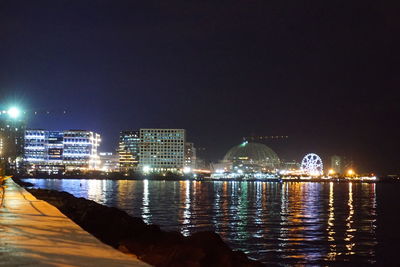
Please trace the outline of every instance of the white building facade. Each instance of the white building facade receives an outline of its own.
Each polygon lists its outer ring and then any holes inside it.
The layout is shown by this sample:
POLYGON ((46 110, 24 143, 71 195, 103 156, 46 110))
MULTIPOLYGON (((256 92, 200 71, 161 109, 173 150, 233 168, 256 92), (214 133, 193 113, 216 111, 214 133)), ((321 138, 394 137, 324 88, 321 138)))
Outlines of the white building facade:
POLYGON ((66 167, 66 170, 73 170, 77 169, 86 170, 94 170, 98 169, 100 165, 100 161, 99 156, 97 151, 101 141, 100 135, 91 131, 79 130, 69 130, 64 132, 64 150, 63 155, 64 161, 63 161, 66 167))
POLYGON ((140 129, 140 144, 139 165, 139 169, 145 173, 154 172, 182 172, 185 165, 185 148, 186 134, 184 129, 164 129, 146 128, 144 129, 140 129))

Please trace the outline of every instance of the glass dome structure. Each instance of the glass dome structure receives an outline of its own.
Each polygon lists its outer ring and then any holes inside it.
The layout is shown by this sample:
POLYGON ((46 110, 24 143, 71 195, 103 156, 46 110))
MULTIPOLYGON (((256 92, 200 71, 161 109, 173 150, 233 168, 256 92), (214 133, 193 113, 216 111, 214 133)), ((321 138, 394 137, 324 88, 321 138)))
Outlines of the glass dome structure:
POLYGON ((279 158, 275 152, 267 146, 263 144, 257 143, 251 143, 245 142, 241 144, 230 149, 226 154, 224 158, 224 161, 232 162, 233 167, 242 166, 247 166, 251 165, 253 167, 250 169, 254 169, 254 167, 258 167, 262 170, 270 170, 275 169, 279 167, 280 162, 279 158))

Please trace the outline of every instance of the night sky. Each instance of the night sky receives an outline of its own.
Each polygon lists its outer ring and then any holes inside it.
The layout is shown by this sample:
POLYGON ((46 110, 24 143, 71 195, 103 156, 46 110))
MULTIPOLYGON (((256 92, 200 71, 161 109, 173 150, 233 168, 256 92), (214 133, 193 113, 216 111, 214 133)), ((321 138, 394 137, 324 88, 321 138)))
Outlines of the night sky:
POLYGON ((0 88, 3 108, 13 102, 31 112, 51 110, 53 114, 30 116, 28 126, 32 128, 59 129, 87 129, 99 132, 103 137, 102 151, 110 151, 116 148, 119 130, 156 127, 186 128, 188 140, 207 150, 201 154, 211 160, 219 160, 230 147, 241 142, 244 135, 289 135, 289 140, 267 142, 281 158, 299 161, 306 152, 316 152, 326 160, 333 154, 343 155, 353 160, 358 171, 400 172, 400 95, 399 91, 400 77, 400 10, 396 1, 251 1, 108 1, 96 0, 6 1, 0 0, 0 88))

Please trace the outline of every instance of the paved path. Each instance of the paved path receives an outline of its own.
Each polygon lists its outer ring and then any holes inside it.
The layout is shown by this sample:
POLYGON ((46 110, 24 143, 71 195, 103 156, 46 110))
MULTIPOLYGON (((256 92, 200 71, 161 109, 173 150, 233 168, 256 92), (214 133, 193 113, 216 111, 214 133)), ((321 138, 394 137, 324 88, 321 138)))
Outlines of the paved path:
POLYGON ((101 242, 78 226, 53 206, 43 201, 37 199, 31 194, 10 179, 7 179, 6 184, 5 200, 0 210, 0 266, 108 266, 150 266, 139 260, 134 256, 123 253, 101 242))

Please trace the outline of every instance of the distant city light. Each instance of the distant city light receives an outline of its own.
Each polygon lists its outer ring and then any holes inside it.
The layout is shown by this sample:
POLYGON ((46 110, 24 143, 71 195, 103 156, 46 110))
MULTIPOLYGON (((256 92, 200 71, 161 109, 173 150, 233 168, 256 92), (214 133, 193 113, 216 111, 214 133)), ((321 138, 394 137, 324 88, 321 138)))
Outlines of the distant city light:
POLYGON ((18 118, 20 114, 21 113, 19 109, 15 107, 11 107, 7 112, 10 117, 14 119, 18 118))
POLYGON ((186 167, 183 168, 183 173, 187 174, 191 172, 191 168, 186 166, 186 167))
POLYGON ((350 177, 351 176, 355 174, 354 170, 353 169, 349 169, 347 173, 350 177))
POLYGON ((150 166, 146 165, 144 166, 143 167, 143 172, 145 173, 149 173, 150 171, 150 166))
POLYGON ((336 172, 332 169, 329 169, 328 174, 330 175, 334 175, 335 173, 336 172))
POLYGON ((222 169, 217 169, 215 172, 219 174, 225 173, 224 172, 224 170, 222 169))

